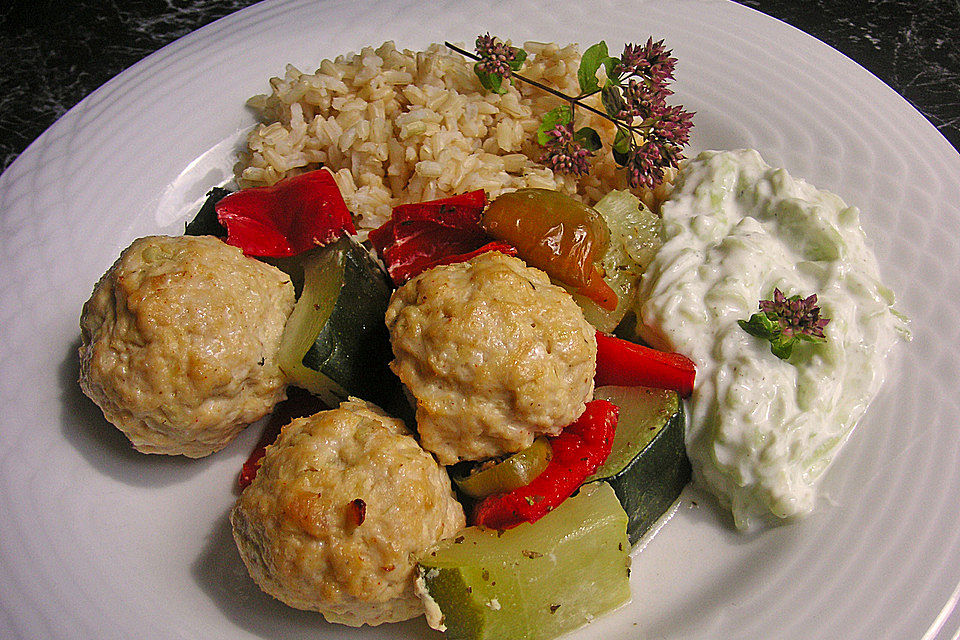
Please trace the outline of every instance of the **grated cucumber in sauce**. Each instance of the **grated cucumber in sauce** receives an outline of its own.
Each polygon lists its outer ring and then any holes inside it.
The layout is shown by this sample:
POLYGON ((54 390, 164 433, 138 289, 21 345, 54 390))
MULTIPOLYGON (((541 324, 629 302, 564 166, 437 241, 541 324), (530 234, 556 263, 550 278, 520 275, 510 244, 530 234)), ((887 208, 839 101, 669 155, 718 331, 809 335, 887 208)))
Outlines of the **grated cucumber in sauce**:
POLYGON ((664 244, 644 274, 636 309, 643 337, 656 346, 681 352, 695 360, 698 371, 686 443, 696 482, 716 495, 732 511, 738 529, 805 515, 816 506, 816 486, 883 383, 886 353, 901 339, 909 337, 906 319, 893 309, 893 293, 881 283, 877 262, 860 226, 858 209, 846 206, 841 199, 767 165, 755 150, 704 152, 682 169, 676 188, 662 208, 664 244), (771 354, 769 342, 747 334, 736 322, 758 311, 758 300, 771 298, 775 286, 788 296, 817 294, 823 317, 831 318, 824 343, 802 343, 786 361, 771 354))

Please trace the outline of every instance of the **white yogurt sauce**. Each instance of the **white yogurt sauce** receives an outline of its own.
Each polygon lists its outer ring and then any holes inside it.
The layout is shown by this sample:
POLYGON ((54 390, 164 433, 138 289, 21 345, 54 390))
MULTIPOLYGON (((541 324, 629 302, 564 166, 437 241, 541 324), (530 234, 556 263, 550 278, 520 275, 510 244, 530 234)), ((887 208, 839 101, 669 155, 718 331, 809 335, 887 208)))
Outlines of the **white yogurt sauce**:
POLYGON ((638 307, 644 337, 653 344, 691 356, 697 366, 696 388, 691 399, 687 444, 696 482, 716 495, 730 509, 739 528, 808 514, 816 503, 816 485, 877 392, 885 374, 884 358, 897 340, 908 336, 906 320, 892 309, 893 293, 880 282, 877 261, 860 227, 858 209, 846 206, 841 199, 766 165, 756 151, 705 152, 686 165, 673 194, 662 208, 665 243, 643 277, 638 307), (817 294, 823 317, 830 318, 824 343, 800 343, 786 362, 771 354, 770 343, 748 334, 736 322, 757 312, 760 299, 771 299, 777 287, 787 296, 817 294))

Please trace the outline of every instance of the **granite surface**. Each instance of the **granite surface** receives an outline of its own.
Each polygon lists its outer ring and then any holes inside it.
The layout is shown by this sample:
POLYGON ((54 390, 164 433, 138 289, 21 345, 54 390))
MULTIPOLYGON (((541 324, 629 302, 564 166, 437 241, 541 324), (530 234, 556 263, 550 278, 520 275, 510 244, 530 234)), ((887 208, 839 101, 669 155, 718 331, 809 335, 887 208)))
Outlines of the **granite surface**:
MULTIPOLYGON (((0 7, 0 169, 6 168, 35 138, 85 96, 129 66, 168 43, 219 18, 254 3, 250 0, 71 0, 67 2, 15 0, 0 7)), ((859 62, 906 98, 937 127, 956 148, 960 149, 960 0, 739 0, 741 3, 785 21, 822 40, 859 62)))

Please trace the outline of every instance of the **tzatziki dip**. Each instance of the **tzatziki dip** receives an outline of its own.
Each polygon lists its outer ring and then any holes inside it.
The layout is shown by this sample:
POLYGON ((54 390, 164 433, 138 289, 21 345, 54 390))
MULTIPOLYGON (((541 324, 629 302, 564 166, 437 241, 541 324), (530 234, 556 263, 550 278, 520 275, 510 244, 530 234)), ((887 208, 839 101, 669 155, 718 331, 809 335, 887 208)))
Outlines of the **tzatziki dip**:
POLYGON ((876 259, 859 224, 859 212, 837 197, 767 165, 755 150, 706 151, 686 164, 669 199, 662 206, 664 244, 643 277, 637 310, 643 337, 655 346, 678 351, 693 359, 698 369, 686 440, 696 483, 710 491, 733 513, 736 526, 742 529, 805 515, 815 507, 817 482, 834 459, 883 382, 886 355, 897 341, 908 336, 907 321, 893 309, 893 293, 881 283, 876 259), (759 300, 772 299, 777 288, 786 296, 816 294, 822 318, 829 318, 824 342, 800 342, 787 360, 772 354, 770 342, 747 333, 738 323, 758 311, 759 300))

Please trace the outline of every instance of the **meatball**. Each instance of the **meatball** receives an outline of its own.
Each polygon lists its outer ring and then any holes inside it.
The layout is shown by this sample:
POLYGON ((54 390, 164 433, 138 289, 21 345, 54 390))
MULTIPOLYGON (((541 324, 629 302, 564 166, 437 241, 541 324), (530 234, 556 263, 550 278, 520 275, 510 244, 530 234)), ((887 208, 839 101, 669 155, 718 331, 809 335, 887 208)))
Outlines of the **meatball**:
POLYGON ((276 442, 268 447, 254 481, 244 490, 231 514, 234 538, 250 575, 265 592, 295 608, 319 611, 329 621, 355 626, 405 620, 423 614, 423 605, 414 592, 416 557, 443 538, 450 537, 466 526, 463 509, 454 497, 448 475, 429 453, 424 451, 402 423, 368 402, 352 399, 337 408, 294 420, 283 428, 276 442))
POLYGON ((443 465, 463 460, 479 460, 522 450, 541 434, 554 435, 580 416, 592 394, 596 359, 595 332, 567 291, 551 283, 544 272, 525 265, 521 260, 496 252, 486 252, 466 262, 429 269, 395 291, 386 314, 394 356, 391 367, 415 398, 417 426, 423 447, 434 453, 443 465))
POLYGON ((135 240, 99 281, 81 314, 80 384, 84 392, 102 409, 105 417, 127 435, 135 448, 141 452, 201 457, 221 449, 247 425, 266 415, 285 395, 285 381, 277 363, 282 330, 294 304, 294 291, 290 278, 276 268, 243 255, 240 250, 212 237, 175 237, 155 236, 135 240))

